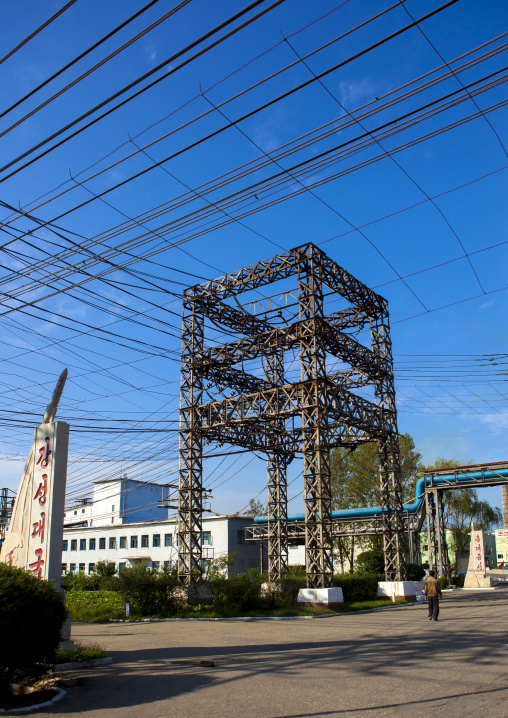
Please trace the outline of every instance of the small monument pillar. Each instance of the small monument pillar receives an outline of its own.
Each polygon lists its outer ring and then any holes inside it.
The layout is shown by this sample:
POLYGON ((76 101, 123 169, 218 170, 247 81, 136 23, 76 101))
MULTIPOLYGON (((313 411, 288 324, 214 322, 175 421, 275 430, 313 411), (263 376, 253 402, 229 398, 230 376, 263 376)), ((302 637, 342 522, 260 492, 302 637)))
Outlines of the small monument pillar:
POLYGON ((464 583, 464 588, 487 588, 491 587, 491 578, 486 573, 486 568, 483 531, 479 530, 474 530, 474 525, 472 522, 471 527, 471 538, 469 560, 468 568, 464 583))
POLYGON ((69 439, 69 426, 66 422, 54 422, 59 402, 68 373, 66 368, 61 374, 52 397, 44 415, 43 422, 35 430, 34 441, 24 471, 17 494, 8 531, 0 551, 0 561, 24 568, 40 578, 52 580, 56 588, 60 589, 62 542, 69 439))

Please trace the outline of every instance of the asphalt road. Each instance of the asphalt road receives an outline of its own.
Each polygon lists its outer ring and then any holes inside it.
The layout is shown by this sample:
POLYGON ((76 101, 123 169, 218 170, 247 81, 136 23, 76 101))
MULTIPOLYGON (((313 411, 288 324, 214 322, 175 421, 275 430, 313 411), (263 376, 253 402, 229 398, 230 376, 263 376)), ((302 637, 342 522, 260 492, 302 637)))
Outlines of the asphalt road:
POLYGON ((277 621, 181 622, 92 625, 73 624, 72 638, 83 643, 98 643, 113 655, 113 665, 81 672, 83 679, 71 689, 62 702, 35 715, 98 718, 218 717, 301 718, 324 716, 412 717, 443 715, 449 718, 476 716, 508 717, 508 587, 492 592, 456 592, 445 594, 439 622, 427 622, 426 606, 402 606, 374 612, 308 620, 277 621), (214 660, 214 667, 199 667, 200 660, 214 660))

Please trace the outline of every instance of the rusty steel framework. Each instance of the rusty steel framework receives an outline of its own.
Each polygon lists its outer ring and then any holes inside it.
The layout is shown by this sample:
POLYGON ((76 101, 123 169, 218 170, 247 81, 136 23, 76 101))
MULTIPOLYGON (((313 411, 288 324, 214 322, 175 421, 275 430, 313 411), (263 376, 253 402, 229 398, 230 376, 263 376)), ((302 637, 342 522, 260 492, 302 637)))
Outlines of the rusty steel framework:
POLYGON ((389 320, 387 302, 330 259, 314 245, 309 243, 215 280, 185 290, 183 304, 183 339, 181 380, 179 498, 178 520, 179 550, 178 572, 182 584, 198 583, 202 572, 201 527, 203 504, 203 444, 212 442, 225 443, 265 453, 267 461, 268 487, 268 568, 271 579, 286 573, 288 562, 287 509, 287 468, 296 453, 303 454, 306 568, 309 587, 330 587, 333 570, 333 537, 331 516, 330 449, 352 445, 366 441, 378 441, 386 574, 387 580, 400 580, 405 574, 405 540, 389 320), (283 326, 268 317, 272 309, 257 316, 245 309, 238 297, 284 279, 297 282, 297 293, 282 292, 296 298, 297 320, 288 322, 278 310, 283 326), (205 346, 205 322, 242 336, 219 346, 205 346), (297 349, 299 353, 301 381, 287 383, 284 374, 284 352, 297 349), (344 310, 325 314, 325 291, 349 303, 344 310), (263 379, 244 370, 244 362, 261 358, 264 363, 263 379), (370 329, 371 347, 363 346, 351 333, 370 329), (212 384, 224 397, 204 404, 204 395, 212 384), (330 357, 348 365, 344 370, 331 373, 326 368, 330 357), (366 399, 351 390, 370 387, 372 400, 366 399))

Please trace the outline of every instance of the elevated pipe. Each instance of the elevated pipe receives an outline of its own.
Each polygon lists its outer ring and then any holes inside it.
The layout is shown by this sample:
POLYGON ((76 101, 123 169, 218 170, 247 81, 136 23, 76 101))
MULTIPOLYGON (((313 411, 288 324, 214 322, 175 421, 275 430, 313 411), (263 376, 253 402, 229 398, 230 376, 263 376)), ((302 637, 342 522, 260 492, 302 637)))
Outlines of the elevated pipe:
MULTIPOLYGON (((415 490, 416 497, 413 503, 403 505, 404 511, 413 514, 417 513, 425 497, 425 484, 437 486, 452 485, 469 482, 476 479, 495 479, 501 477, 508 478, 508 468, 501 468, 495 471, 475 471, 457 477, 456 473, 432 475, 432 483, 430 476, 424 476, 418 479, 415 490)), ((383 510, 380 506, 332 511, 332 520, 367 518, 381 515, 383 510)), ((303 513, 288 515, 287 522, 304 522, 305 516, 303 513)), ((268 522, 268 516, 261 516, 254 518, 254 524, 264 524, 268 522)))

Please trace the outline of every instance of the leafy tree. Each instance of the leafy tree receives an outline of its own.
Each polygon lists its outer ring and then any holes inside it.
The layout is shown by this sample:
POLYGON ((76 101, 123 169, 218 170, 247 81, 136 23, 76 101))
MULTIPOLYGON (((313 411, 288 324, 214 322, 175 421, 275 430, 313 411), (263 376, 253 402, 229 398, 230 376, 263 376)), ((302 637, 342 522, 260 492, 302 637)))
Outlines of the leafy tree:
POLYGON ((356 567, 359 572, 363 572, 376 574, 380 574, 384 573, 384 552, 379 549, 372 549, 359 554, 356 560, 356 567))
POLYGON ((98 590, 100 586, 101 578, 98 574, 94 573, 88 576, 82 571, 80 571, 76 574, 71 572, 71 573, 61 577, 61 586, 66 591, 94 591, 98 590))
POLYGON ((131 604, 132 613, 142 616, 165 616, 171 612, 173 603, 173 596, 177 583, 177 575, 173 569, 165 567, 159 571, 155 571, 148 567, 144 561, 120 572, 118 580, 122 597, 131 604))
POLYGON ((267 511, 267 506, 261 502, 253 498, 252 497, 249 501, 247 510, 242 513, 247 516, 254 518, 258 516, 266 515, 267 511))
POLYGON ((501 510, 497 507, 493 507, 486 501, 479 500, 477 490, 471 488, 449 491, 445 497, 445 526, 451 530, 454 551, 461 553, 469 551, 471 523, 479 530, 488 531, 496 525, 502 524, 503 518, 501 510))
POLYGON ((95 567, 95 571, 100 578, 111 577, 116 574, 116 569, 115 562, 105 561, 98 561, 95 567))
MULTIPOLYGON (((378 447, 376 442, 369 442, 358 446, 352 453, 347 449, 336 449, 331 452, 331 480, 332 486, 333 508, 338 510, 343 509, 380 505, 381 499, 379 481, 379 470, 378 447)), ((413 438, 407 433, 399 437, 401 469, 401 478, 404 502, 414 500, 414 477, 416 472, 423 467, 420 453, 416 448, 413 438)))
POLYGON ((229 568, 233 566, 237 553, 233 552, 234 553, 225 554, 204 562, 202 577, 205 582, 213 580, 220 577, 227 577, 229 568))
MULTIPOLYGON (((332 509, 337 510, 381 505, 381 498, 379 480, 379 469, 378 446, 375 441, 360 445, 352 452, 348 449, 335 449, 331 454, 332 509)), ((408 433, 399 437, 401 469, 401 478, 404 502, 412 501, 414 497, 414 475, 422 466, 421 453, 416 449, 414 441, 408 433)), ((380 537, 369 538, 345 537, 337 539, 335 553, 343 572, 346 559, 349 565, 349 570, 353 572, 355 546, 366 547, 370 546, 377 549, 382 547, 380 537)))
MULTIPOLYGON (((502 524, 503 518, 501 510, 478 498, 477 490, 472 488, 463 488, 461 489, 452 489, 445 492, 444 526, 451 531, 451 539, 448 552, 459 553, 465 553, 469 552, 471 523, 474 523, 476 530, 490 531, 494 526, 502 524)), ((467 461, 437 457, 434 463, 425 468, 437 470, 469 464, 471 460, 467 461)))

